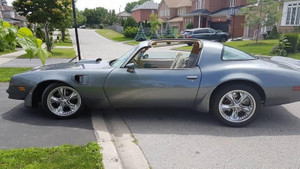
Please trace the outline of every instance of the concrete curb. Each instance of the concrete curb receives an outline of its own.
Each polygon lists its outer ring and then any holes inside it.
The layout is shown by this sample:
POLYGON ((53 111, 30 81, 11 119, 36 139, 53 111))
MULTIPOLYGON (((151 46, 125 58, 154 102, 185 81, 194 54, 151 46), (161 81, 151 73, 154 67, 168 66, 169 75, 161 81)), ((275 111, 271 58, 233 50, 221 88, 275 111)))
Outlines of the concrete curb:
POLYGON ((110 134, 103 118, 103 114, 99 112, 94 112, 96 111, 92 112, 92 121, 93 127, 95 131, 94 132, 98 143, 102 148, 101 152, 103 156, 102 163, 103 161, 104 168, 109 169, 123 169, 123 167, 119 156, 117 152, 117 151, 110 134))
POLYGON ((100 112, 94 111, 92 114, 92 121, 95 132, 95 135, 97 139, 98 144, 103 148, 101 152, 103 156, 103 163, 105 168, 110 169, 149 169, 150 166, 143 152, 139 146, 134 142, 136 140, 132 136, 131 132, 124 120, 120 117, 118 113, 111 111, 104 115, 104 114, 100 112))

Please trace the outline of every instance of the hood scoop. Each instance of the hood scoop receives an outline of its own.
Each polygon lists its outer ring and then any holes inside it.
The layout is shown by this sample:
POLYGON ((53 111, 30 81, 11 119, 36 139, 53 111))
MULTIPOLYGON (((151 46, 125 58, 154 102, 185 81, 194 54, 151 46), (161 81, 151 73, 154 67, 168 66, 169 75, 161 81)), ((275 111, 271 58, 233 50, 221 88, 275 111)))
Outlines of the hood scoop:
POLYGON ((96 64, 94 63, 99 64, 102 60, 103 59, 99 58, 95 60, 81 60, 75 63, 82 64, 96 64))

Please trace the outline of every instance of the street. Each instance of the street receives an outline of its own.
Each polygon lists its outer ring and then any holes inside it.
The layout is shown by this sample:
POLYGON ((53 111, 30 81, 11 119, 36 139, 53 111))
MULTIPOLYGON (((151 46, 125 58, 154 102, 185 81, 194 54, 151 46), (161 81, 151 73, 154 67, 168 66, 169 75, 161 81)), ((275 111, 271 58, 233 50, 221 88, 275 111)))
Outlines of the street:
MULTIPOLYGON (((204 114, 197 112, 184 110, 152 109, 123 109, 117 110, 117 113, 128 127, 136 139, 146 158, 153 169, 170 169, 233 168, 300 168, 300 102, 274 107, 263 108, 255 121, 251 124, 242 128, 236 128, 226 127, 222 125, 210 114, 204 114)), ((4 91, 8 88, 8 83, 0 83, 0 148, 4 149, 8 148, 29 147, 35 146, 40 147, 47 147, 64 144, 85 144, 91 141, 95 141, 94 131, 90 113, 88 112, 78 118, 67 120, 54 120, 44 113, 42 109, 38 108, 34 109, 25 108, 22 101, 11 100, 7 98, 8 94, 4 91)), ((118 42, 114 42, 99 35, 92 30, 83 30, 82 28, 79 32, 81 49, 83 58, 88 59, 94 59, 99 57, 105 59, 112 59, 117 58, 133 47, 118 42)), ((114 124, 110 120, 114 120, 114 118, 105 118, 106 123, 114 124)), ((69 30, 73 38, 74 38, 74 30, 69 30)), ((117 133, 121 136, 129 133, 117 133)), ((105 115, 111 112, 104 112, 105 115)))

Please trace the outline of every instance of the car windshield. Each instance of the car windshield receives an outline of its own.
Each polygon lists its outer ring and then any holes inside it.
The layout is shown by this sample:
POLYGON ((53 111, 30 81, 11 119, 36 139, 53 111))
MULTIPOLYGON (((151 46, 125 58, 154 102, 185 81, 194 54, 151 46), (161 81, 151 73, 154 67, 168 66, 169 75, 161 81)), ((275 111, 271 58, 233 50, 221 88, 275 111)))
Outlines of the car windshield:
POLYGON ((138 46, 135 47, 130 50, 125 54, 121 57, 113 62, 111 65, 112 66, 116 67, 120 67, 128 58, 133 52, 137 47, 138 46))

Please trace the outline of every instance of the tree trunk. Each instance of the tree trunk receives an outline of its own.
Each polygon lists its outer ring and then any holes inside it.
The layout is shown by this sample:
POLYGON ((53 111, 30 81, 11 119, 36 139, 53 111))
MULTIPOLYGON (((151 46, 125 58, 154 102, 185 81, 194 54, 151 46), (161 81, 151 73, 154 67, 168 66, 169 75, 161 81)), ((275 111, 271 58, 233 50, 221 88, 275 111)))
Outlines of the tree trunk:
POLYGON ((52 45, 51 39, 49 34, 50 34, 49 30, 49 26, 48 23, 45 23, 44 26, 46 37, 46 41, 47 51, 51 53, 52 45))
POLYGON ((62 29, 61 32, 62 37, 61 37, 63 42, 65 42, 65 29, 62 29))

